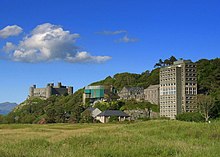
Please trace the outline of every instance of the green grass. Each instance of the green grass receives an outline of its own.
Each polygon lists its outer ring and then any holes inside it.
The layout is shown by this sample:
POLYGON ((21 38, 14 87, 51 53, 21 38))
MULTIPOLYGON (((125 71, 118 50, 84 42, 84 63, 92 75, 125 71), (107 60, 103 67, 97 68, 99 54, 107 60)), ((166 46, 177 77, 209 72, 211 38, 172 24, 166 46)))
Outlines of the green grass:
POLYGON ((153 121, 140 122, 128 124, 73 124, 75 125, 65 124, 37 125, 21 125, 23 124, 0 125, 0 157, 69 157, 134 157, 163 156, 206 157, 216 157, 220 156, 220 122, 214 122, 210 124, 202 123, 191 123, 175 121, 157 120, 151 120, 153 121))

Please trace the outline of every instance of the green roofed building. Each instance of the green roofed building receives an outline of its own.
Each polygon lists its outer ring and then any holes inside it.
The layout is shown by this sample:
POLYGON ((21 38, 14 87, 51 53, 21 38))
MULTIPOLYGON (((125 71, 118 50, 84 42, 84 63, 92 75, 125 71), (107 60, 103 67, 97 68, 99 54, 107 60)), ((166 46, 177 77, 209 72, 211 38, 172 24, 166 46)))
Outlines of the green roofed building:
POLYGON ((89 86, 85 87, 83 95, 83 102, 85 105, 87 99, 90 103, 92 103, 97 100, 101 100, 104 99, 105 89, 105 87, 100 85, 98 86, 89 86))

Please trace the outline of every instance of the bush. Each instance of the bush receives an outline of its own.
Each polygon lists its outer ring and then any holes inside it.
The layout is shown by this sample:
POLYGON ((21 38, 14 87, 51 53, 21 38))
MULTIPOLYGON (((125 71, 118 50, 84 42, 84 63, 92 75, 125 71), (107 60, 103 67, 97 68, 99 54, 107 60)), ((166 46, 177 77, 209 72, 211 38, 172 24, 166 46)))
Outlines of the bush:
POLYGON ((204 122, 204 119, 200 113, 196 112, 186 112, 188 113, 183 113, 176 116, 176 119, 181 121, 196 122, 204 122))
POLYGON ((95 120, 94 119, 91 114, 91 111, 87 110, 86 109, 83 113, 82 111, 80 122, 83 123, 91 123, 95 120))

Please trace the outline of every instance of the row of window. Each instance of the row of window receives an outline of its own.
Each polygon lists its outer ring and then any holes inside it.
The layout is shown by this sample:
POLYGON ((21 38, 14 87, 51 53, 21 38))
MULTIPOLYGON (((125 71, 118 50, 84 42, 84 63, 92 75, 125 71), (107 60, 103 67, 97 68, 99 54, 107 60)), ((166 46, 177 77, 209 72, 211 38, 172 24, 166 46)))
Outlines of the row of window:
POLYGON ((176 94, 176 90, 171 90, 169 91, 162 91, 161 90, 160 95, 175 95, 176 94))
POLYGON ((197 84, 195 83, 185 83, 186 86, 190 85, 194 85, 193 86, 197 84))
POLYGON ((189 94, 196 95, 197 93, 197 89, 195 88, 186 88, 185 93, 185 94, 189 94))
POLYGON ((169 72, 175 72, 176 71, 175 67, 174 69, 167 69, 159 72, 161 73, 161 74, 169 72))
POLYGON ((169 101, 162 101, 161 100, 160 105, 166 105, 175 104, 177 102, 175 101, 171 101, 173 100, 169 101))
POLYGON ((175 83, 168 83, 166 84, 160 84, 161 88, 163 86, 175 86, 177 84, 175 83))
POLYGON ((176 99, 176 96, 174 94, 173 96, 171 95, 167 96, 160 96, 161 101, 162 100, 167 99, 176 99))
POLYGON ((189 99, 194 99, 196 97, 193 97, 189 96, 191 97, 186 97, 186 99, 191 100, 189 99))
POLYGON ((159 96, 155 95, 145 95, 145 98, 157 98, 159 96))
POLYGON ((172 106, 165 105, 167 106, 160 106, 161 109, 165 108, 163 109, 170 108, 176 108, 176 106, 174 105, 170 105, 172 106))
POLYGON ((195 68, 197 66, 195 64, 191 64, 190 66, 190 64, 186 64, 186 67, 191 67, 195 68))
POLYGON ((170 73, 168 73, 160 74, 161 78, 162 77, 175 76, 177 74, 174 72, 170 73))
POLYGON ((196 72, 196 69, 185 69, 186 72, 196 72))
POLYGON ((186 77, 186 80, 191 81, 195 80, 196 82, 197 78, 195 77, 186 77))
POLYGON ((167 78, 163 79, 164 78, 160 79, 160 82, 167 81, 176 80, 176 78, 167 78))

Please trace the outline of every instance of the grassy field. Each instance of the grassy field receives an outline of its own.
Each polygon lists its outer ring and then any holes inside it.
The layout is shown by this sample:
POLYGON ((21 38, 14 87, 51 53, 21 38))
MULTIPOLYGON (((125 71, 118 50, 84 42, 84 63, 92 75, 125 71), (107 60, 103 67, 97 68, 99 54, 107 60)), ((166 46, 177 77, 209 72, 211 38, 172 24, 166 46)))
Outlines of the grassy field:
POLYGON ((203 156, 208 157, 220 157, 220 122, 214 122, 210 124, 200 123, 186 123, 188 122, 154 120, 154 121, 139 122, 130 124, 71 124, 31 125, 11 124, 13 125, 0 125, 0 157, 79 157, 132 157, 165 156, 172 156, 199 157, 203 156))

